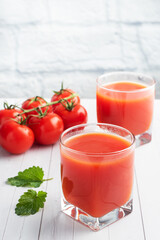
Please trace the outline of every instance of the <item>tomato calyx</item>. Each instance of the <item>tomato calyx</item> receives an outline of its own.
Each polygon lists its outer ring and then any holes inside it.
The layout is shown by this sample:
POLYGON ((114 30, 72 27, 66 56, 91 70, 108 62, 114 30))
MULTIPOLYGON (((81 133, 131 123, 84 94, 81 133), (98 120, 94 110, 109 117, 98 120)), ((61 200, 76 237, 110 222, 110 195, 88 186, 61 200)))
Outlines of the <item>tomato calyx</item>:
POLYGON ((53 91, 55 94, 59 96, 60 95, 64 93, 62 92, 68 92, 72 94, 71 92, 66 89, 64 89, 63 85, 63 81, 61 84, 61 89, 58 91, 53 91))
POLYGON ((47 103, 44 98, 43 98, 39 96, 35 96, 35 97, 28 99, 27 100, 29 101, 28 106, 32 104, 33 102, 37 102, 37 101, 41 103, 42 105, 41 99, 42 99, 47 103))
POLYGON ((44 113, 41 108, 42 107, 38 107, 34 109, 38 114, 37 115, 31 114, 30 117, 36 117, 40 119, 41 118, 45 117, 47 114, 48 108, 47 108, 44 113))
MULTIPOLYGON (((10 106, 7 102, 4 102, 3 105, 4 109, 8 110, 12 110, 17 108, 23 111, 24 111, 24 109, 15 104, 11 104, 10 106)), ((23 113, 25 112, 21 113, 21 114, 25 114, 23 113)))
POLYGON ((13 104, 9 105, 7 104, 9 103, 5 102, 3 104, 4 109, 10 110, 11 109, 16 109, 14 108, 18 106, 15 105, 11 105, 13 104))
POLYGON ((63 82, 61 84, 61 89, 58 91, 53 90, 53 92, 57 95, 61 95, 63 92, 64 91, 63 82))
POLYGON ((14 121, 20 125, 26 125, 27 121, 28 118, 25 117, 24 119, 23 115, 19 114, 17 114, 16 118, 9 118, 14 121))
POLYGON ((71 101, 70 103, 68 100, 65 100, 65 102, 64 100, 65 104, 63 104, 63 101, 61 103, 64 108, 68 111, 72 111, 72 109, 76 106, 72 100, 71 101))

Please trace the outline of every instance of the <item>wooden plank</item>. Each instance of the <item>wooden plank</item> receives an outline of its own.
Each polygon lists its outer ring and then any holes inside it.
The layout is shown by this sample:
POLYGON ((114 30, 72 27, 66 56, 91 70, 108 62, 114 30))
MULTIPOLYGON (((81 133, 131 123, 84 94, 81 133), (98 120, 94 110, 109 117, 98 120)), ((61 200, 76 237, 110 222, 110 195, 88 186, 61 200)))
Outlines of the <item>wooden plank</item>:
POLYGON ((136 150, 136 171, 140 197, 144 225, 146 237, 147 240, 159 240, 160 238, 159 218, 160 214, 160 191, 159 187, 160 179, 160 146, 159 142, 160 136, 160 100, 157 100, 155 104, 155 114, 153 124, 153 137, 152 142, 146 145, 141 147, 136 150))
POLYGON ((96 240, 98 239, 103 240, 107 240, 111 239, 109 237, 109 228, 107 227, 97 232, 92 231, 92 230, 85 226, 77 222, 75 222, 74 225, 74 240, 79 240, 83 239, 90 240, 96 240))
POLYGON ((129 215, 113 224, 109 226, 109 232, 110 240, 115 240, 119 239, 128 240, 141 240, 145 239, 144 235, 142 219, 141 218, 141 212, 138 194, 138 190, 137 185, 136 178, 134 179, 133 198, 133 212, 129 215))
POLYGON ((60 158, 59 147, 59 143, 57 143, 53 149, 53 151, 51 157, 51 165, 50 169, 49 176, 54 178, 52 182, 48 182, 47 185, 47 189, 48 195, 47 204, 45 205, 42 222, 39 235, 39 239, 46 239, 44 240, 54 239, 61 240, 59 239, 66 240, 64 239, 69 240, 73 238, 74 225, 74 221, 70 218, 61 212, 61 203, 60 205, 61 197, 60 175, 60 158))
MULTIPOLYGON (((21 188, 16 188, 9 214, 7 224, 5 230, 4 236, 3 236, 5 240, 12 239, 37 239, 38 237, 40 224, 41 220, 42 210, 41 210, 36 214, 33 216, 24 217, 20 217, 15 214, 14 210, 19 198, 28 188, 24 188, 20 187, 21 188)), ((52 149, 50 146, 46 147, 39 147, 35 145, 34 147, 25 153, 20 170, 23 170, 29 167, 32 167, 33 165, 43 167, 45 174, 45 178, 47 178, 50 160, 51 150, 52 149)), ((45 192, 46 186, 46 182, 44 182, 40 188, 34 190, 37 190, 35 191, 44 190, 45 192)), ((14 188, 16 187, 10 186, 10 188, 14 188)), ((12 176, 17 175, 12 173, 14 175, 10 175, 12 176)))
POLYGON ((0 194, 1 192, 0 201, 0 238, 1 240, 4 234, 5 234, 8 221, 11 209, 12 209, 12 202, 15 194, 16 188, 12 186, 10 186, 6 184, 6 180, 10 177, 11 177, 17 174, 21 167, 24 156, 25 155, 21 155, 15 156, 17 155, 12 155, 8 153, 0 147, 0 194))

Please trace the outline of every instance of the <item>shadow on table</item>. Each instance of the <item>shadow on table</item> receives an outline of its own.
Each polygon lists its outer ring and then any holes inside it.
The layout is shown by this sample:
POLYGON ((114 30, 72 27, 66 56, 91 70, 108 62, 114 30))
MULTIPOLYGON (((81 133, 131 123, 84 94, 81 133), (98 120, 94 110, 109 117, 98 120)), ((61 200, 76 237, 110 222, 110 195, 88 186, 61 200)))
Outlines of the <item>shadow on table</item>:
POLYGON ((0 146, 0 160, 2 160, 2 159, 10 157, 12 154, 8 152, 0 146))
POLYGON ((18 158, 24 155, 25 154, 29 153, 29 151, 36 151, 40 149, 42 149, 42 150, 51 148, 53 145, 46 145, 48 146, 43 145, 33 144, 33 145, 29 150, 24 153, 20 154, 14 154, 10 153, 4 149, 2 148, 4 147, 0 146, 0 160, 7 158, 11 158, 9 157, 15 158, 13 157, 18 158))
POLYGON ((68 216, 62 212, 60 211, 57 215, 54 220, 54 236, 58 237, 59 236, 65 236, 66 239, 72 239, 71 236, 73 237, 73 235, 78 234, 80 236, 85 235, 86 237, 87 232, 91 234, 94 232, 90 230, 90 229, 83 225, 84 224, 79 223, 68 216))

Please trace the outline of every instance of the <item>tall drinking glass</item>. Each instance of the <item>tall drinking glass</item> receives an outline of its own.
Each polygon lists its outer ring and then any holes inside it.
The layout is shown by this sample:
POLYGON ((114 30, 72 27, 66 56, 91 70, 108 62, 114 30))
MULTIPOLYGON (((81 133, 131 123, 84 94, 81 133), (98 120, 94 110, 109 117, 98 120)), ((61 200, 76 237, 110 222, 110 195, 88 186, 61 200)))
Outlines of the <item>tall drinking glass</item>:
POLYGON ((97 89, 96 93, 97 99, 97 119, 99 123, 109 123, 121 126, 127 129, 133 133, 136 137, 136 146, 142 145, 151 141, 151 131, 153 115, 153 110, 155 94, 155 83, 154 79, 150 77, 143 74, 134 73, 130 72, 114 72, 112 73, 105 74, 97 78, 97 89))
POLYGON ((93 230, 99 230, 120 219, 132 212, 132 194, 133 178, 135 139, 131 132, 121 127, 109 124, 97 124, 85 124, 76 126, 66 130, 62 133, 60 141, 61 161, 61 173, 62 195, 62 211, 71 217, 87 226, 93 230))

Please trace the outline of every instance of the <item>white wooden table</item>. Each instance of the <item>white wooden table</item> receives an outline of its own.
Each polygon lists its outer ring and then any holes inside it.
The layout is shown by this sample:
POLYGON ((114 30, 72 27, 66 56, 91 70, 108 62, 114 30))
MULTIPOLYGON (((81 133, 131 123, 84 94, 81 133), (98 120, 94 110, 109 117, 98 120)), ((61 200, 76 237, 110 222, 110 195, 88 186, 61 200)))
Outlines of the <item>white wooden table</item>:
MULTIPOLYGON (((30 240, 40 239, 47 240, 98 240, 141 240, 145 239, 150 240, 160 240, 160 100, 156 100, 155 105, 155 113, 153 127, 153 137, 152 142, 136 149, 135 167, 134 198, 134 210, 130 215, 102 230, 98 232, 93 232, 86 227, 74 221, 60 211, 60 165, 59 144, 45 147, 41 146, 34 146, 24 154, 20 155, 12 155, 8 153, 0 147, 0 239, 11 240, 23 239, 30 240), (43 190, 48 192, 47 199, 43 210, 41 209, 36 215, 25 217, 19 217, 14 212, 15 207, 19 198, 27 188, 18 188, 10 186, 5 183, 8 177, 16 176, 18 172, 33 165, 43 167, 45 174, 45 178, 53 177, 53 181, 44 182, 41 187, 35 190, 43 190)), ((95 100, 82 99, 82 103, 87 109, 89 117, 89 122, 96 122, 96 116, 95 100)), ((12 103, 22 102, 19 100, 10 100, 7 102, 12 103)), ((2 98, 0 102, 2 108, 2 98)))

